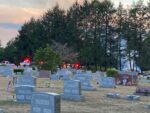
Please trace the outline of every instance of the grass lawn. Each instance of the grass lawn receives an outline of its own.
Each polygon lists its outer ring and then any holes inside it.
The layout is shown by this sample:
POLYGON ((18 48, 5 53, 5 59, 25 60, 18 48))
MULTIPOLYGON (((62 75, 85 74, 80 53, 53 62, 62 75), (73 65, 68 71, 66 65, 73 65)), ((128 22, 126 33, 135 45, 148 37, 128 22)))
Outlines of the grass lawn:
MULTIPOLYGON (((95 91, 82 91, 82 93, 85 97, 85 101, 79 102, 75 102, 71 101, 61 100, 61 113, 150 113, 150 110, 146 108, 146 106, 149 102, 150 104, 150 97, 142 96, 140 101, 130 101, 123 99, 114 99, 108 98, 104 95, 107 93, 114 92, 118 92, 121 94, 122 98, 126 95, 131 94, 135 91, 136 87, 132 86, 133 87, 125 86, 116 86, 118 87, 113 89, 101 88, 93 81, 93 85, 95 86, 97 90, 95 91)), ((30 109, 30 105, 28 104, 19 104, 14 101, 13 100, 14 91, 13 88, 11 92, 6 92, 6 86, 8 82, 8 79, 3 77, 0 77, 0 108, 2 108, 8 113, 29 113, 30 109)), ((50 82, 50 86, 49 88, 44 86, 45 81, 49 81, 49 79, 45 79, 39 78, 37 81, 37 85, 36 90, 38 91, 49 92, 62 93, 63 91, 63 82, 61 81, 52 81, 50 82)))

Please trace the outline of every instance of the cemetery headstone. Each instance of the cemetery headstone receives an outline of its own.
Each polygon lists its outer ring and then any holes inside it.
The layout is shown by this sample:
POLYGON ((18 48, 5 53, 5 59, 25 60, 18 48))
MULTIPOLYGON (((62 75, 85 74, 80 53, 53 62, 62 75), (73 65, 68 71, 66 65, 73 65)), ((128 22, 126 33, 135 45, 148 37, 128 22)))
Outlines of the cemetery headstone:
POLYGON ((3 66, 3 73, 1 73, 5 76, 13 76, 13 66, 11 65, 5 65, 7 66, 3 66))
POLYGON ((136 100, 140 100, 140 96, 136 95, 127 95, 126 98, 128 100, 132 100, 132 101, 136 100))
POLYGON ((19 76, 17 81, 17 85, 31 85, 35 86, 36 84, 36 78, 29 75, 22 75, 24 76, 19 76))
POLYGON ((120 98, 120 94, 118 93, 107 93, 106 96, 110 98, 120 98))
POLYGON ((70 79, 69 71, 66 69, 62 69, 57 72, 57 73, 59 77, 59 79, 68 80, 70 79))
POLYGON ((57 74, 56 72, 56 74, 52 74, 50 77, 50 80, 59 80, 59 76, 57 74))
POLYGON ((22 86, 17 86, 15 87, 16 101, 19 103, 31 103, 31 101, 32 93, 35 92, 35 87, 30 85, 20 85, 22 86))
POLYGON ((116 87, 115 78, 111 77, 101 77, 99 80, 101 81, 99 82, 101 87, 106 88, 115 88, 116 87))
POLYGON ((64 81, 64 91, 62 95, 61 94, 62 99, 72 100, 76 101, 80 101, 84 99, 84 97, 81 93, 81 86, 80 81, 76 80, 67 80, 69 81, 64 81))
POLYGON ((50 78, 51 74, 51 71, 45 70, 40 70, 39 73, 39 78, 50 78))
POLYGON ((150 109, 150 103, 148 106, 148 109, 150 109))
POLYGON ((91 84, 91 80, 90 82, 91 78, 88 74, 84 73, 80 74, 75 74, 74 76, 74 80, 79 80, 81 83, 81 89, 86 90, 96 90, 91 84))
POLYGON ((55 93, 40 93, 36 92, 38 93, 33 93, 31 103, 31 113, 60 113, 60 95, 55 93))

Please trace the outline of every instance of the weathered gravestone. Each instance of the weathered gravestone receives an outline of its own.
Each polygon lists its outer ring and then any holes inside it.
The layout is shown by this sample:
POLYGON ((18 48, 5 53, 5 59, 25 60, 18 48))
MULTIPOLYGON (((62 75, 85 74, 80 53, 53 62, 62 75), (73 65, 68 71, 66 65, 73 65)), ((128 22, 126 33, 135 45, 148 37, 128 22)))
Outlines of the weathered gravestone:
POLYGON ((69 81, 64 81, 64 91, 62 95, 61 94, 62 99, 70 100, 79 101, 84 99, 84 97, 81 93, 81 86, 80 81, 76 80, 67 80, 69 81))
POLYGON ((66 69, 60 69, 62 70, 58 70, 57 74, 59 77, 59 79, 68 80, 70 79, 70 75, 68 70, 66 69))
POLYGON ((55 74, 51 74, 50 79, 51 80, 59 80, 59 77, 57 73, 55 74))
POLYGON ((140 96, 136 95, 127 95, 126 98, 128 100, 134 101, 135 100, 140 100, 140 96))
POLYGON ((116 87, 115 78, 111 77, 101 77, 99 80, 101 81, 99 83, 101 87, 106 88, 115 88, 116 87))
POLYGON ((31 103, 31 112, 29 113, 60 113, 60 95, 55 93, 33 93, 31 103))
POLYGON ((39 78, 50 78, 51 74, 51 71, 45 70, 40 70, 39 73, 39 78))
POLYGON ((148 106, 148 109, 150 109, 150 103, 148 106))
POLYGON ((31 101, 32 93, 35 92, 35 87, 30 85, 20 85, 22 86, 17 86, 15 87, 16 101, 19 103, 31 103, 31 101))
POLYGON ((25 67, 24 70, 23 74, 26 75, 31 75, 32 77, 32 68, 30 67, 25 67))
POLYGON ((3 74, 4 70, 4 66, 0 66, 0 74, 3 74))
POLYGON ((110 98, 120 98, 120 94, 118 93, 107 93, 106 96, 110 98))
POLYGON ((22 75, 24 76, 19 76, 17 81, 17 85, 30 85, 33 86, 31 85, 35 86, 36 84, 36 78, 29 75, 22 75))
POLYGON ((81 83, 81 89, 86 90, 96 90, 91 84, 91 80, 90 82, 91 78, 92 77, 88 75, 90 74, 83 73, 79 74, 75 74, 74 76, 74 80, 79 80, 81 83))
POLYGON ((7 66, 3 66, 3 73, 1 73, 5 76, 13 76, 14 75, 13 72, 13 66, 11 65, 5 65, 7 66))

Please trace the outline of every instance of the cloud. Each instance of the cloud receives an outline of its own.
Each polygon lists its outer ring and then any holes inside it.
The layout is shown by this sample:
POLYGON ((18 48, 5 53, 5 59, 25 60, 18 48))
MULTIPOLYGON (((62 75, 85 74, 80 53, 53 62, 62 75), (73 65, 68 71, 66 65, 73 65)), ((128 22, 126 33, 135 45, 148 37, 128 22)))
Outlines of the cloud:
POLYGON ((1 4, 9 6, 15 6, 20 7, 23 8, 21 7, 30 8, 42 8, 46 5, 49 0, 0 0, 0 4, 1 4))
POLYGON ((1 36, 0 34, 0 39, 2 43, 2 44, 4 47, 7 43, 9 41, 16 36, 17 36, 18 32, 16 29, 8 29, 0 28, 0 32, 1 36))
POLYGON ((23 22, 27 21, 32 17, 38 18, 41 14, 43 12, 39 9, 29 8, 24 8, 12 7, 0 5, 0 16, 1 20, 0 18, 0 23, 17 23, 15 24, 21 23, 25 23, 23 22))

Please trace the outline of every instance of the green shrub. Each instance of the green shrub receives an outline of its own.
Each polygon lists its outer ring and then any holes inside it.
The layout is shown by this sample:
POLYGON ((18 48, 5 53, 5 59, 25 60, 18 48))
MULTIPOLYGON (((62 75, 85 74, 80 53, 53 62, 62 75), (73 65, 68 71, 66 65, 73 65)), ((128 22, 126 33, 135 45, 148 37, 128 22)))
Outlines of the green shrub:
POLYGON ((23 75, 24 69, 20 68, 16 69, 14 69, 14 73, 21 72, 23 75))
POLYGON ((40 48, 37 50, 36 51, 34 57, 35 64, 37 65, 38 69, 43 70, 51 70, 51 72, 54 72, 57 68, 58 65, 61 64, 61 59, 59 55, 59 54, 52 50, 52 48, 48 45, 44 48, 40 48))
POLYGON ((118 71, 116 69, 112 68, 108 69, 107 69, 106 73, 108 77, 115 77, 118 73, 118 71))

